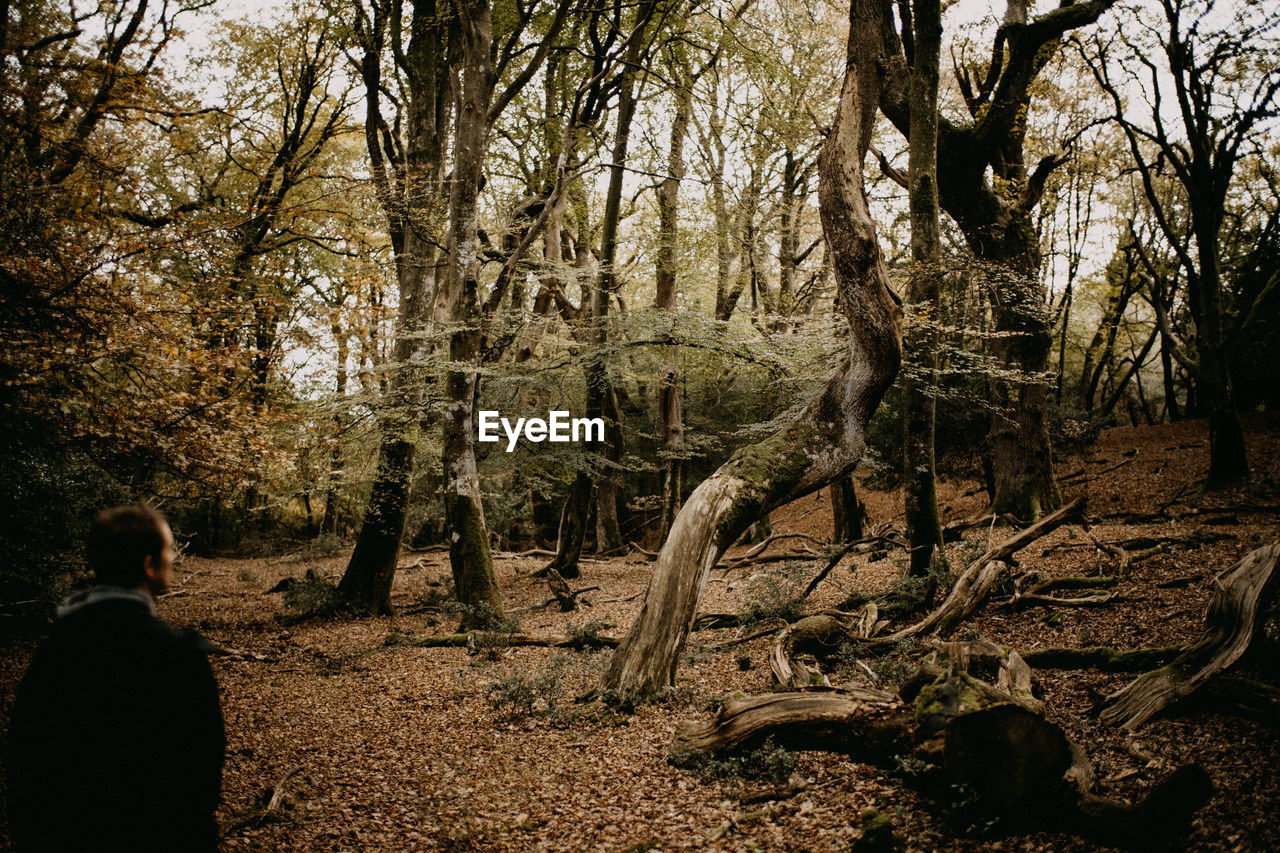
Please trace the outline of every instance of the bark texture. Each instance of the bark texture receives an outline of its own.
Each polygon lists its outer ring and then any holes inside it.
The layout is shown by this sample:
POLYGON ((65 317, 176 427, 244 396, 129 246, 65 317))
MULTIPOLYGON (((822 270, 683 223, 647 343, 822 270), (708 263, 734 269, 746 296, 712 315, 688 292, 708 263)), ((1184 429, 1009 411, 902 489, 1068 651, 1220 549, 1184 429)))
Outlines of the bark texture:
POLYGON ((936 399, 930 387, 937 385, 937 335, 934 329, 938 310, 941 249, 937 179, 938 100, 941 12, 939 0, 916 0, 913 4, 914 46, 911 74, 908 184, 911 230, 912 270, 908 286, 908 300, 921 322, 907 331, 906 344, 909 362, 917 367, 904 375, 902 413, 905 515, 909 548, 909 573, 920 577, 928 573, 935 547, 941 548, 943 541, 936 486, 935 437, 936 399))
MULTIPOLYGON (((461 86, 453 146, 454 160, 450 199, 449 261, 443 290, 450 326, 449 358, 454 365, 478 364, 482 334, 480 329, 478 199, 489 130, 489 113, 494 81, 490 54, 492 42, 490 12, 486 0, 463 0, 457 4, 462 56, 461 86)), ((458 600, 470 608, 463 616, 463 627, 485 627, 486 621, 503 618, 502 598, 497 586, 481 498, 475 455, 475 403, 479 389, 479 373, 461 367, 448 370, 445 381, 444 502, 450 537, 450 562, 458 600)))
MULTIPOLYGON (((452 113, 447 98, 447 41, 433 1, 425 0, 415 6, 411 40, 405 56, 410 67, 406 143, 403 153, 388 145, 382 108, 384 84, 380 62, 391 22, 380 9, 356 28, 363 50, 360 71, 366 94, 365 136, 375 191, 388 223, 400 296, 393 350, 395 367, 387 389, 390 398, 378 421, 381 435, 376 477, 356 545, 338 588, 356 608, 380 614, 391 611, 390 594, 407 512, 420 413, 425 397, 423 339, 435 301, 437 254, 434 244, 438 227, 434 220, 443 194, 439 172, 444 136, 452 113), (396 163, 403 155, 409 168, 402 171, 396 163)), ((390 33, 398 46, 400 33, 390 33)))
POLYGON ((1145 674, 1108 698, 1101 715, 1104 722, 1130 730, 1136 729, 1174 703, 1191 695, 1216 675, 1229 667, 1243 656, 1253 641, 1264 599, 1272 585, 1280 555, 1280 543, 1255 549, 1234 567, 1216 578, 1214 596, 1209 607, 1205 634, 1168 665, 1145 674))
POLYGON ((643 608, 604 676, 604 687, 632 700, 647 698, 670 686, 707 577, 721 555, 752 522, 774 508, 813 491, 850 472, 864 449, 864 427, 897 371, 901 356, 901 310, 889 290, 887 273, 863 190, 863 160, 868 148, 879 95, 884 5, 873 0, 855 0, 851 8, 847 71, 835 120, 820 157, 820 198, 823 226, 831 247, 841 309, 849 324, 848 350, 835 374, 799 415, 763 441, 742 449, 697 488, 682 508, 656 561, 643 608))

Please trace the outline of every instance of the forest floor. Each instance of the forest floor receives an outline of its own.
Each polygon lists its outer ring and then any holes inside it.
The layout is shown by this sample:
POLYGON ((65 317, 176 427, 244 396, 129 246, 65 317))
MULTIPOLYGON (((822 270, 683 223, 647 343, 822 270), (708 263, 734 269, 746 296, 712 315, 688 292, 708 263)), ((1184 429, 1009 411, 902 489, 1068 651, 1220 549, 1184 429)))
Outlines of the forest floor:
MULTIPOLYGON (((270 559, 185 559, 177 570, 173 593, 159 603, 162 617, 248 655, 215 659, 229 741, 220 822, 227 851, 846 850, 859 834, 859 815, 872 806, 891 819, 909 851, 1079 851, 1105 849, 1066 835, 1046 833, 994 838, 963 837, 965 820, 916 793, 892 772, 819 751, 776 756, 787 781, 708 777, 667 763, 675 726, 683 719, 707 720, 727 694, 769 692, 768 636, 723 650, 716 647, 754 630, 785 624, 767 619, 769 606, 801 589, 824 562, 755 562, 714 571, 700 609, 740 614, 754 607, 762 623, 693 633, 670 696, 625 716, 573 700, 597 682, 611 652, 489 645, 480 649, 414 647, 404 640, 449 633, 458 620, 437 606, 449 576, 447 553, 403 553, 395 587, 396 617, 290 623, 276 582, 311 571, 336 580, 348 554, 296 554, 270 559), (261 810, 278 783, 284 794, 271 812, 261 810)), ((1087 494, 1092 535, 1141 553, 1145 536, 1166 546, 1136 562, 1112 604, 1094 608, 1010 610, 998 594, 956 636, 982 636, 1015 648, 1110 645, 1126 648, 1172 645, 1196 638, 1215 576, 1258 545, 1276 541, 1280 488, 1280 419, 1268 414, 1248 421, 1254 483, 1235 491, 1204 495, 1196 489, 1207 468, 1207 433, 1203 422, 1109 430, 1088 451, 1058 460, 1064 497, 1087 494)), ((1128 737, 1097 722, 1096 701, 1135 677, 1087 671, 1039 670, 1048 716, 1086 748, 1106 796, 1135 800, 1178 765, 1199 761, 1214 780, 1216 796, 1196 817, 1188 849, 1199 851, 1280 851, 1280 741, 1271 729, 1234 717, 1195 711, 1156 720, 1128 737)), ((651 564, 639 553, 623 559, 586 560, 573 588, 599 587, 583 596, 593 605, 573 613, 539 608, 549 597, 545 582, 531 576, 547 559, 498 554, 498 578, 508 609, 530 635, 588 634, 604 622, 603 634, 621 638, 640 608, 651 564)), ((1114 568, 1113 556, 1099 551, 1079 524, 1068 524, 1017 554, 1020 565, 1055 578, 1114 568)), ((833 606, 854 590, 888 590, 903 570, 901 555, 852 554, 809 598, 807 610, 833 606)), ((0 724, 6 730, 14 689, 38 637, 40 627, 7 616, 0 619, 0 724)), ((831 502, 821 493, 774 512, 773 531, 829 539, 831 502)), ((981 513, 985 496, 973 482, 944 481, 940 501, 947 521, 981 513)), ((951 563, 960 567, 1009 531, 982 526, 951 547, 951 563)), ((901 521, 900 494, 862 490, 872 522, 901 521)), ((814 547, 806 538, 776 539, 764 556, 814 547)), ((875 677, 890 684, 904 665, 900 656, 881 663, 875 677)), ((836 668, 832 682, 853 676, 836 668)))

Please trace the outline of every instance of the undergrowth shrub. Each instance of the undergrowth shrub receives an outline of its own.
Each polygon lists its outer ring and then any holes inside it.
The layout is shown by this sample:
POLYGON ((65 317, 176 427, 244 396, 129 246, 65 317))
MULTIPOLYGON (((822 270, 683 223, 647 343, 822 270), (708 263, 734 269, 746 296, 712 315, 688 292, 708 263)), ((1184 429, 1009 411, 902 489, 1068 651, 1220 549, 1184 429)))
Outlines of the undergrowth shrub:
POLYGON ((735 778, 762 779, 774 782, 783 782, 792 774, 796 765, 795 754, 777 745, 770 736, 755 748, 745 749, 741 748, 713 754, 690 748, 675 748, 667 759, 673 766, 692 771, 707 781, 722 780, 735 778))
POLYGON ((607 643, 601 636, 602 632, 615 628, 616 624, 608 621, 592 619, 580 625, 572 623, 566 624, 565 629, 566 636, 570 642, 570 647, 576 650, 592 650, 607 647, 607 643))
POLYGON ((288 625, 312 619, 326 619, 338 617, 349 612, 347 604, 338 591, 337 586, 328 580, 319 576, 314 570, 308 569, 303 578, 292 583, 284 590, 284 600, 285 612, 280 619, 288 625))
POLYGON ((491 683, 487 689, 489 705, 496 713, 499 721, 509 722, 527 719, 536 713, 553 711, 564 692, 563 678, 566 659, 562 654, 551 657, 546 667, 537 672, 532 672, 523 667, 517 667, 511 674, 491 683))
POLYGON ((778 567, 767 569, 751 577, 747 584, 743 610, 737 615, 742 625, 752 625, 770 619, 781 619, 789 623, 796 621, 803 615, 804 602, 803 593, 809 569, 805 563, 787 562, 778 567))

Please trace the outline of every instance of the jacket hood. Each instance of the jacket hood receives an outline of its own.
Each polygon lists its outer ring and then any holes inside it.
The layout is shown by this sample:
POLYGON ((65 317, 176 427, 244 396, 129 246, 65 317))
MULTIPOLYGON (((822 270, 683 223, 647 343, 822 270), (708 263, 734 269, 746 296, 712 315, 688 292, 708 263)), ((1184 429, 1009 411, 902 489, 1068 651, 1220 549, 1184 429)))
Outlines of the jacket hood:
POLYGON ((128 601, 144 605, 150 614, 155 615, 155 604, 151 595, 139 589, 111 586, 101 586, 81 591, 70 596, 57 608, 56 615, 58 619, 63 619, 101 603, 112 601, 128 601))

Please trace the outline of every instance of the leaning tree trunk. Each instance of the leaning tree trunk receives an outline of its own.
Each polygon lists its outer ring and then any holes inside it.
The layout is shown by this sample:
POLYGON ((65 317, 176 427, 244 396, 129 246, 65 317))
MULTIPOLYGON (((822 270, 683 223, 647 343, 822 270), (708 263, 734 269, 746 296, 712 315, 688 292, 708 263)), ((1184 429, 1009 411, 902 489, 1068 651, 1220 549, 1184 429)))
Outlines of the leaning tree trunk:
POLYGON ((847 70, 838 109, 819 161, 822 223, 832 251, 841 307, 849 324, 848 349, 841 365, 819 394, 794 418, 765 440, 742 449, 697 488, 681 510, 657 559, 641 613, 611 662, 602 686, 630 699, 645 699, 673 684, 676 666, 710 569, 749 524, 772 509, 811 492, 852 470, 864 448, 864 428, 899 368, 901 353, 901 310, 888 287, 888 277, 863 189, 863 165, 877 109, 882 43, 879 35, 884 6, 875 0, 856 0, 851 4, 847 70))

